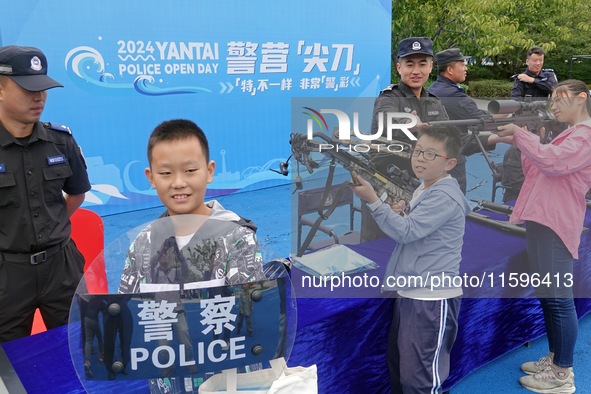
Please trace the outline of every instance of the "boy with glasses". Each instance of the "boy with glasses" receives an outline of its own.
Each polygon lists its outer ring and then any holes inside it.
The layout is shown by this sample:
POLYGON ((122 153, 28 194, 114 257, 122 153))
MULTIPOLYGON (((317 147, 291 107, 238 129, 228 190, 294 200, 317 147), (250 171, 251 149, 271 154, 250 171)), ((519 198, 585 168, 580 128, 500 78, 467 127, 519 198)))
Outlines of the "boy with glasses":
MULTIPOLYGON (((380 130, 380 123, 385 126, 387 113, 398 113, 411 114, 417 117, 417 126, 409 130, 414 133, 418 132, 422 124, 434 121, 441 121, 449 119, 445 109, 441 102, 424 88, 433 67, 433 41, 427 37, 409 37, 399 41, 396 56, 393 60, 400 79, 398 83, 390 85, 380 92, 374 103, 371 128, 371 133, 376 136, 379 130, 385 135, 384 130, 380 130)), ((377 155, 371 159, 374 167, 384 174, 388 174, 388 169, 393 165, 412 176, 414 176, 408 157, 395 155, 377 155)), ((361 241, 367 241, 385 236, 372 219, 366 207, 362 207, 361 232, 361 241)), ((393 130, 392 137, 396 140, 408 143, 412 143, 401 130, 393 130)), ((405 123, 408 118, 402 118, 399 123, 405 123)))
POLYGON ((458 276, 465 225, 465 217, 470 211, 470 207, 457 182, 448 173, 456 164, 461 147, 460 134, 458 128, 446 126, 425 126, 421 131, 411 159, 412 170, 422 182, 414 192, 407 215, 401 216, 406 207, 404 200, 395 203, 377 195, 370 183, 358 176, 359 185, 351 184, 355 194, 366 202, 377 224, 384 233, 398 243, 387 266, 384 281, 384 291, 396 292, 393 317, 389 335, 387 355, 392 393, 441 393, 442 384, 449 375, 450 353, 457 334, 460 303, 463 288, 454 286, 454 278, 458 276))

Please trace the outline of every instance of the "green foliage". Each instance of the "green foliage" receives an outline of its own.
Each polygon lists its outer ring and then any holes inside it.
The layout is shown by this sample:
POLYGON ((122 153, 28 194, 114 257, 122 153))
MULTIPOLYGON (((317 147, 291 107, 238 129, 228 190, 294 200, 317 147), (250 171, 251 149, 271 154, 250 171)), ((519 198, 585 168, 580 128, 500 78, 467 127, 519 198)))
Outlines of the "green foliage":
POLYGON ((472 65, 468 67, 467 73, 466 82, 467 83, 471 81, 493 79, 508 79, 506 73, 502 71, 495 67, 487 66, 472 66, 472 65))
POLYGON ((483 80, 481 81, 473 81, 468 84, 470 96, 476 98, 509 97, 511 89, 512 89, 513 83, 509 81, 497 80, 483 80))
MULTIPOLYGON (((482 61, 493 62, 491 73, 497 78, 502 79, 523 70, 527 50, 533 46, 542 46, 546 52, 546 58, 562 62, 570 58, 571 54, 591 54, 591 23, 591 8, 586 0, 556 0, 552 1, 528 0, 457 0, 453 2, 441 0, 392 0, 392 46, 394 55, 399 40, 409 36, 426 36, 433 39, 436 51, 454 47, 460 47, 465 55, 471 55, 479 65, 482 61)), ((591 79, 591 74, 580 77, 585 80, 591 79)))
POLYGON ((556 60, 550 58, 546 60, 545 59, 544 68, 550 68, 554 70, 557 76, 559 81, 567 79, 577 79, 588 82, 591 82, 591 59, 585 59, 581 58, 573 60, 572 67, 571 66, 570 58, 562 60, 561 58, 556 60))

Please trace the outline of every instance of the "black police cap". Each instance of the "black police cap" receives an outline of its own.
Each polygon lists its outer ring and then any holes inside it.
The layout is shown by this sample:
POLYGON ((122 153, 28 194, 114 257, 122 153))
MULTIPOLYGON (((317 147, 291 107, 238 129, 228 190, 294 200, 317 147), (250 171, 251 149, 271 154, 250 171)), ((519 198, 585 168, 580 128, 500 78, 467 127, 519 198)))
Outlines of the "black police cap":
POLYGON ((57 87, 64 87, 60 83, 47 76, 47 60, 44 54, 38 48, 21 46, 5 46, 0 48, 0 74, 7 76, 24 89, 35 92, 57 87))
POLYGON ((427 37, 410 37, 400 41, 398 45, 397 58, 403 58, 411 55, 418 54, 422 54, 430 56, 433 56, 433 44, 431 39, 427 37))
POLYGON ((436 53, 435 57, 437 65, 444 65, 452 62, 459 61, 463 61, 470 58, 469 57, 463 56, 459 48, 453 48, 447 49, 436 53))

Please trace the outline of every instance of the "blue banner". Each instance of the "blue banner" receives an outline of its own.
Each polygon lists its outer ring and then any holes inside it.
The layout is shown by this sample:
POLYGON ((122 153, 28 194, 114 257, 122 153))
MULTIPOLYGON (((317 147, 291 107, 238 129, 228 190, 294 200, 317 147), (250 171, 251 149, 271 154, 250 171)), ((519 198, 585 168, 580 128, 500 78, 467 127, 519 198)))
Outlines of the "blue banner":
POLYGON ((92 187, 83 205, 102 215, 161 205, 144 175, 147 139, 154 127, 162 121, 175 118, 187 118, 196 122, 209 137, 212 158, 217 164, 215 179, 208 189, 207 198, 286 183, 289 179, 274 171, 290 155, 289 134, 304 130, 290 130, 290 99, 296 97, 374 97, 390 80, 391 3, 384 0, 346 0, 282 2, 263 0, 248 2, 233 0, 200 2, 185 0, 166 2, 130 0, 30 1, 18 3, 1 0, 0 45, 22 45, 39 47, 48 56, 50 76, 64 84, 65 89, 51 89, 42 120, 66 124, 70 127, 86 158, 92 187))

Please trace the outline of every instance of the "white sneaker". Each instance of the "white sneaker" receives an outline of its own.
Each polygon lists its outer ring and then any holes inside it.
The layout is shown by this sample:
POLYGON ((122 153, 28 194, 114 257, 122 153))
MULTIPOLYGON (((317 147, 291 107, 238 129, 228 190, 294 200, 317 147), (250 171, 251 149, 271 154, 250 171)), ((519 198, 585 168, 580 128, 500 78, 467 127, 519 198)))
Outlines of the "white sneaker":
POLYGON ((542 357, 537 361, 532 361, 523 363, 520 367, 523 372, 531 375, 540 372, 544 370, 552 364, 552 357, 549 353, 548 355, 542 357))
POLYGON ((522 386, 531 391, 538 393, 574 393, 576 389, 574 383, 574 374, 571 369, 565 373, 562 372, 557 374, 553 371, 552 367, 547 367, 546 369, 540 372, 530 375, 523 376, 519 380, 522 386))

